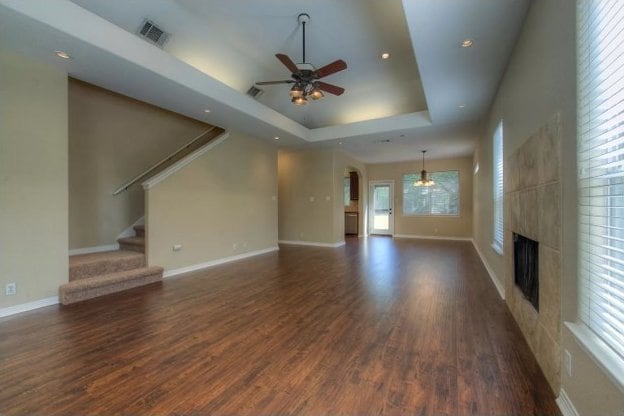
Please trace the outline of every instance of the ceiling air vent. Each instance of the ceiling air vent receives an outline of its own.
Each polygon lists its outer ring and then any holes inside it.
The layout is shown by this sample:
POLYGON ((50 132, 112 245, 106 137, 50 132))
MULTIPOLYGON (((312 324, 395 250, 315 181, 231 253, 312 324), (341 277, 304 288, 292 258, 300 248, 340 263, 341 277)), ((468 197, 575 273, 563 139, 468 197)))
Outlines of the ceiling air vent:
POLYGON ((170 35, 155 25, 151 20, 145 19, 141 25, 138 31, 138 35, 158 46, 161 48, 168 39, 170 35))
POLYGON ((252 85, 247 92, 247 96, 248 95, 254 98, 258 98, 261 94, 262 95, 264 91, 252 85))

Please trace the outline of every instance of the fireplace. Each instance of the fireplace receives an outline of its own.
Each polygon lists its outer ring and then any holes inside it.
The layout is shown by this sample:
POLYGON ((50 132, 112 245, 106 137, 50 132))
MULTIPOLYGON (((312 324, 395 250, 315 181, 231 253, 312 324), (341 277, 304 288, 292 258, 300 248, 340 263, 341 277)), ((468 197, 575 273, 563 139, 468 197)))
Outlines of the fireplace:
POLYGON ((514 259, 514 279, 515 285, 519 287, 525 298, 532 304, 536 311, 539 311, 539 278, 538 273, 539 267, 539 242, 532 240, 519 234, 513 233, 514 259))

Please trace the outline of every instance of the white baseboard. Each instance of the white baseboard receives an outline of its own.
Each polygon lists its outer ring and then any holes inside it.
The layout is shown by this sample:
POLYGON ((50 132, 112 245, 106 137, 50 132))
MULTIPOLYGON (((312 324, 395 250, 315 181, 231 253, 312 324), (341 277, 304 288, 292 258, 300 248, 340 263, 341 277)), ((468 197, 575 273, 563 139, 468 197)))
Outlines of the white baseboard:
POLYGON ((90 247, 75 249, 70 249, 68 253, 69 256, 82 254, 86 254, 118 250, 119 248, 119 243, 114 243, 116 244, 98 246, 90 247))
POLYGON ((24 312, 48 306, 54 305, 59 303, 59 299, 57 295, 52 297, 50 297, 34 301, 2 308, 0 308, 0 318, 5 317, 24 312))
POLYGON ((436 236, 417 235, 409 234, 396 234, 392 237, 396 238, 415 239, 419 239, 442 240, 465 241, 472 241, 472 238, 468 237, 458 237, 436 236))
POLYGON ((280 250, 276 245, 275 247, 270 247, 266 249, 258 250, 218 259, 206 262, 171 270, 166 270, 163 274, 163 278, 167 278, 189 273, 198 271, 219 265, 255 256, 280 250))
POLYGON ((500 282, 484 256, 478 247, 474 239, 471 239, 473 245, 480 258, 488 273, 498 292, 500 296, 503 301, 505 298, 505 289, 500 282))
POLYGON ((279 240, 278 242, 279 244, 292 245, 313 246, 318 247, 325 247, 336 248, 345 245, 345 241, 341 241, 334 243, 328 243, 314 242, 306 241, 284 240, 279 240))
POLYGON ((580 416, 570 399, 568 395, 566 394, 565 390, 561 389, 559 397, 555 400, 563 416, 580 416))

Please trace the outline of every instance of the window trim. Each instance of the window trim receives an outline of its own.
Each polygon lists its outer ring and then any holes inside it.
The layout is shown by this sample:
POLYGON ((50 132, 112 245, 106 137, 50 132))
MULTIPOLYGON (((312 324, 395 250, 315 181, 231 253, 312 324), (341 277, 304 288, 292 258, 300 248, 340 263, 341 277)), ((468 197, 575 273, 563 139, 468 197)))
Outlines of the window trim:
POLYGON ((434 173, 453 172, 457 172, 458 194, 458 205, 457 214, 434 214, 430 213, 426 214, 410 213, 406 213, 404 208, 405 194, 403 191, 403 187, 406 181, 404 179, 406 175, 414 175, 418 176, 421 174, 418 172, 411 172, 403 173, 401 177, 401 213, 403 217, 424 217, 431 218, 435 217, 442 218, 462 218, 461 201, 461 173, 459 169, 445 169, 447 170, 428 171, 428 176, 434 173))

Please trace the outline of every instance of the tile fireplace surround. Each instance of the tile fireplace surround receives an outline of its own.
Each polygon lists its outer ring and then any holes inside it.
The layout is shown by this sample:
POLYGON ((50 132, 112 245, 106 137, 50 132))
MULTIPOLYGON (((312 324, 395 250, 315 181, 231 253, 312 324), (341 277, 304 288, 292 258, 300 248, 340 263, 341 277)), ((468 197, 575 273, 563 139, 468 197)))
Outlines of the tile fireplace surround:
POLYGON ((561 171, 560 167, 561 153, 561 116, 557 114, 531 136, 516 150, 506 158, 504 166, 505 214, 505 275, 504 280, 508 306, 522 331, 553 391, 558 392, 560 388, 560 369, 561 331, 560 327, 561 231, 561 171), (513 242, 513 233, 517 233, 539 242, 539 314, 514 283, 513 242))

